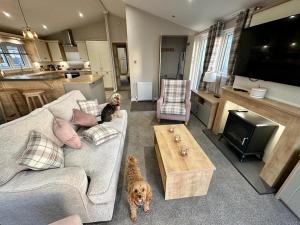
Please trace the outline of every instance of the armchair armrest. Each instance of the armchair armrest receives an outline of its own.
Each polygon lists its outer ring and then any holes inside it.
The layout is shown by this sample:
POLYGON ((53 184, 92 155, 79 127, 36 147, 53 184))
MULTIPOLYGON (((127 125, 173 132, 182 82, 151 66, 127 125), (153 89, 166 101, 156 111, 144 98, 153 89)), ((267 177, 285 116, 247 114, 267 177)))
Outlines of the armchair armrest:
POLYGON ((157 111, 156 115, 157 113, 157 118, 160 118, 161 107, 163 103, 163 97, 161 96, 157 101, 157 111))
POLYGON ((188 99, 187 98, 185 102, 186 116, 186 121, 189 121, 190 114, 191 108, 191 101, 188 99))

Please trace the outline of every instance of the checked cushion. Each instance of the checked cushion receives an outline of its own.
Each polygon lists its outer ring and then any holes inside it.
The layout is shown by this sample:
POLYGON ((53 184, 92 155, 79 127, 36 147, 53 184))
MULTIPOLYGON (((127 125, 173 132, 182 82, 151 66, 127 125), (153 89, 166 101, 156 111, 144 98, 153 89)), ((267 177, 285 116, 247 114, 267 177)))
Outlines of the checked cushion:
POLYGON ((79 100, 78 103, 80 107, 81 111, 82 111, 89 114, 96 116, 100 115, 99 114, 99 108, 97 99, 93 100, 87 100, 89 101, 83 100, 79 100))
POLYGON ((31 131, 28 143, 26 149, 22 154, 20 164, 29 168, 33 170, 43 170, 53 168, 57 168, 64 167, 64 158, 63 149, 61 148, 46 137, 40 133, 35 131, 31 131))
POLYGON ((186 114, 186 110, 185 105, 184 103, 176 103, 164 102, 162 105, 161 109, 161 113, 164 114, 169 114, 184 115, 186 114))
POLYGON ((176 103, 182 103, 185 101, 186 87, 186 83, 188 83, 184 80, 164 80, 164 100, 165 102, 176 103))
POLYGON ((99 124, 97 125, 92 127, 82 133, 82 136, 89 141, 96 145, 99 145, 115 137, 119 134, 119 131, 107 125, 103 124, 99 124))

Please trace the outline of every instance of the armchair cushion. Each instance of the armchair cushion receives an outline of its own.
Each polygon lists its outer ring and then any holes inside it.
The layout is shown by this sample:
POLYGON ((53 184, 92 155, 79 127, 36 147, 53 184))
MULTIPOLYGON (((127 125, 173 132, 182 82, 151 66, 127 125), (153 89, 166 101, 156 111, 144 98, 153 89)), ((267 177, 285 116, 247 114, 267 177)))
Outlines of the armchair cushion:
POLYGON ((170 114, 181 115, 185 115, 186 113, 185 103, 176 103, 164 102, 162 105, 161 110, 161 114, 170 114))
POLYGON ((164 80, 164 102, 177 103, 181 103, 185 102, 186 94, 186 83, 188 83, 184 80, 164 80))

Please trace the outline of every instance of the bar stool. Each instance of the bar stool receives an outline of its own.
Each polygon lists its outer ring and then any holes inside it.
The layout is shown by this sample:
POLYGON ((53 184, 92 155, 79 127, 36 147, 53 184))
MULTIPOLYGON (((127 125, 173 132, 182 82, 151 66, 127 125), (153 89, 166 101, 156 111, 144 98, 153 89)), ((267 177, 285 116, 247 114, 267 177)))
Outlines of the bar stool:
POLYGON ((36 103, 35 99, 36 97, 38 101, 41 106, 42 106, 48 103, 48 100, 45 94, 45 91, 43 90, 27 90, 29 91, 24 91, 23 94, 26 100, 28 107, 28 108, 30 112, 39 107, 38 106, 36 103), (33 103, 33 108, 32 106, 33 103))
POLYGON ((15 100, 14 96, 16 95, 20 95, 19 91, 15 89, 10 89, 12 90, 0 90, 0 110, 4 118, 5 122, 8 122, 18 118, 21 117, 21 113, 15 100), (7 104, 7 105, 5 104, 6 102, 7 104))

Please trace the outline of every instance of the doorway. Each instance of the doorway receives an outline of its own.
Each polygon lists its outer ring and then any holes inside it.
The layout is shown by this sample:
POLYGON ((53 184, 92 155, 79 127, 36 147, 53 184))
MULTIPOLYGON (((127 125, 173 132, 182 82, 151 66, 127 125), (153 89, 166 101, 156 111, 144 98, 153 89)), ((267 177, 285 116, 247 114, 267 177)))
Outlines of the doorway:
POLYGON ((118 90, 130 90, 130 77, 128 60, 127 47, 126 43, 113 43, 113 51, 115 67, 116 75, 117 86, 118 90))

